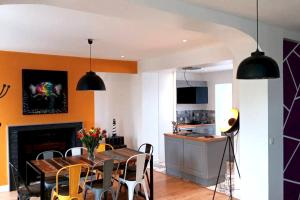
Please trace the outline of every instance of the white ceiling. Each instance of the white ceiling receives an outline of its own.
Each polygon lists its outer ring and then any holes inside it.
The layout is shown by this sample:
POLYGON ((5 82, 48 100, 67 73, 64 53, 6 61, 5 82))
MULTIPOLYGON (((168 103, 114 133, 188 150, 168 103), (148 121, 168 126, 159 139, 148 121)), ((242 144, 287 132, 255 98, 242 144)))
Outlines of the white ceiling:
MULTIPOLYGON (((294 30, 299 31, 300 29, 300 0, 259 0, 259 19, 267 23, 277 25, 286 28, 290 30, 294 30)), ((236 15, 253 19, 256 19, 256 0, 183 0, 183 1, 194 4, 200 6, 204 6, 209 8, 226 12, 236 15)))
POLYGON ((213 38, 205 34, 184 29, 181 24, 181 19, 174 15, 164 12, 148 8, 130 4, 130 1, 119 0, 107 1, 90 0, 89 3, 73 0, 72 2, 68 0, 51 0, 49 4, 53 4, 55 6, 42 5, 36 4, 0 5, 0 50, 20 51, 63 55, 84 56, 89 56, 89 47, 87 43, 87 38, 91 38, 95 39, 92 51, 93 57, 118 59, 135 60, 156 56, 185 49, 193 48, 198 46, 210 44, 216 42, 213 38), (187 42, 181 42, 185 39, 187 42))
POLYGON ((198 73, 205 73, 221 71, 233 70, 233 64, 232 60, 225 60, 215 63, 210 63, 198 65, 190 66, 186 66, 182 68, 177 70, 177 71, 181 72, 198 73))
MULTIPOLYGON (((233 33, 218 26, 198 21, 188 21, 183 17, 136 3, 132 0, 91 0, 87 1, 77 0, 0 0, 0 50, 20 51, 38 53, 79 56, 89 56, 89 47, 87 43, 87 38, 95 39, 93 46, 93 57, 132 60, 140 60, 193 48, 197 48, 219 42, 216 38, 204 33, 210 33, 206 30, 216 28, 222 34, 228 33, 232 38, 236 38, 233 33), (189 30, 188 27, 202 27, 196 31, 189 30), (184 38, 188 41, 183 43, 184 38)), ((260 0, 260 17, 266 22, 279 25, 294 30, 300 30, 300 0, 260 0)), ((181 0, 187 3, 197 6, 205 6, 246 17, 255 18, 255 0, 181 0)))

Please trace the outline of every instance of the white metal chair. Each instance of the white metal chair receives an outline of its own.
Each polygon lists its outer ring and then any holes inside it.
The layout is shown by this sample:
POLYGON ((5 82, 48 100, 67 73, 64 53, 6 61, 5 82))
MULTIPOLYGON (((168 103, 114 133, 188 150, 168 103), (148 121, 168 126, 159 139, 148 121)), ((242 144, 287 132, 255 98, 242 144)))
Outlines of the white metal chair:
MULTIPOLYGON (((145 143, 141 145, 140 146, 138 150, 139 152, 143 152, 149 154, 151 157, 153 153, 153 145, 148 143, 145 143)), ((150 181, 147 169, 148 163, 151 160, 147 159, 145 161, 145 173, 147 180, 148 185, 150 186, 150 181)))
POLYGON ((140 154, 130 157, 126 162, 124 174, 119 177, 119 182, 117 192, 116 199, 118 199, 119 191, 120 193, 121 184, 126 184, 128 188, 128 200, 133 200, 135 188, 139 183, 143 188, 146 199, 147 200, 149 200, 148 194, 144 177, 145 170, 147 166, 145 166, 145 162, 149 154, 143 153, 145 154, 140 154), (134 163, 135 167, 134 173, 127 170, 131 163, 134 163))
POLYGON ((72 156, 76 156, 83 155, 84 152, 87 152, 87 148, 83 147, 75 147, 68 149, 65 153, 65 157, 68 157, 68 155, 72 156))
POLYGON ((36 160, 45 159, 51 159, 55 157, 63 157, 63 154, 59 151, 54 150, 50 150, 48 151, 44 151, 38 154, 36 158, 36 160))
MULTIPOLYGON (((91 180, 86 182, 85 195, 86 195, 87 190, 91 190, 94 194, 95 196, 95 200, 100 200, 102 196, 105 192, 111 192, 112 194, 112 199, 115 200, 115 192, 113 188, 113 183, 114 177, 112 176, 114 167, 114 160, 110 159, 112 160, 108 160, 104 161, 102 178, 93 180, 93 176, 91 180)), ((93 166, 92 171, 100 164, 98 163, 103 163, 103 161, 100 161, 93 166)))

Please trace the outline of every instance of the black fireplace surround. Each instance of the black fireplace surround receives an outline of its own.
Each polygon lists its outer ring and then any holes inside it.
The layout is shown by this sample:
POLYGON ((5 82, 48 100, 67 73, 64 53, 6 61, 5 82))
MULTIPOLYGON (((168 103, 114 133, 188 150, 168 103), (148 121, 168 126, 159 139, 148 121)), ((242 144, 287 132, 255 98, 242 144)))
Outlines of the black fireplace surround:
MULTIPOLYGON (((8 126, 9 157, 9 161, 18 169, 22 177, 25 177, 26 161, 30 160, 34 160, 39 153, 44 151, 51 150, 56 150, 61 152, 64 154, 67 149, 78 146, 82 146, 81 142, 77 139, 76 134, 83 127, 82 122, 76 122, 72 123, 65 123, 47 124, 35 125, 13 126, 8 126)), ((15 189, 13 183, 11 173, 9 173, 10 181, 10 190, 15 189)))

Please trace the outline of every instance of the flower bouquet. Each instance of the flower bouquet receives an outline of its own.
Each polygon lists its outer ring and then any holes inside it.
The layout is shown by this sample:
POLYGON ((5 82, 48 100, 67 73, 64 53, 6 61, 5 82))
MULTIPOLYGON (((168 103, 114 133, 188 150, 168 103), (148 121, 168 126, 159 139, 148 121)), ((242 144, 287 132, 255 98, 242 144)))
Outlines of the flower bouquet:
POLYGON ((98 145, 102 138, 106 138, 106 133, 107 133, 105 129, 97 128, 92 128, 87 131, 85 129, 81 129, 77 134, 77 138, 80 139, 80 140, 87 149, 88 155, 88 159, 93 160, 94 160, 95 157, 94 152, 95 149, 98 145))

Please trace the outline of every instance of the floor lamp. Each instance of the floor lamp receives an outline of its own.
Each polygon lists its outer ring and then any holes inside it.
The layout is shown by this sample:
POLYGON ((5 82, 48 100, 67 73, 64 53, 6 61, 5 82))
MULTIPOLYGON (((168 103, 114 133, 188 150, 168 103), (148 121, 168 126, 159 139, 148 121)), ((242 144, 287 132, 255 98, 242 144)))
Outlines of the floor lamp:
POLYGON ((226 119, 226 123, 222 126, 221 131, 221 132, 227 136, 226 141, 222 157, 221 162, 219 169, 216 183, 213 196, 213 200, 215 199, 215 196, 217 187, 219 180, 222 167, 225 155, 226 150, 228 149, 229 157, 229 161, 230 165, 229 170, 229 199, 232 200, 232 173, 231 162, 235 163, 238 173, 238 174, 240 178, 240 174, 235 155, 234 151, 233 140, 234 136, 238 135, 239 129, 239 111, 236 109, 231 109, 229 115, 226 119))

